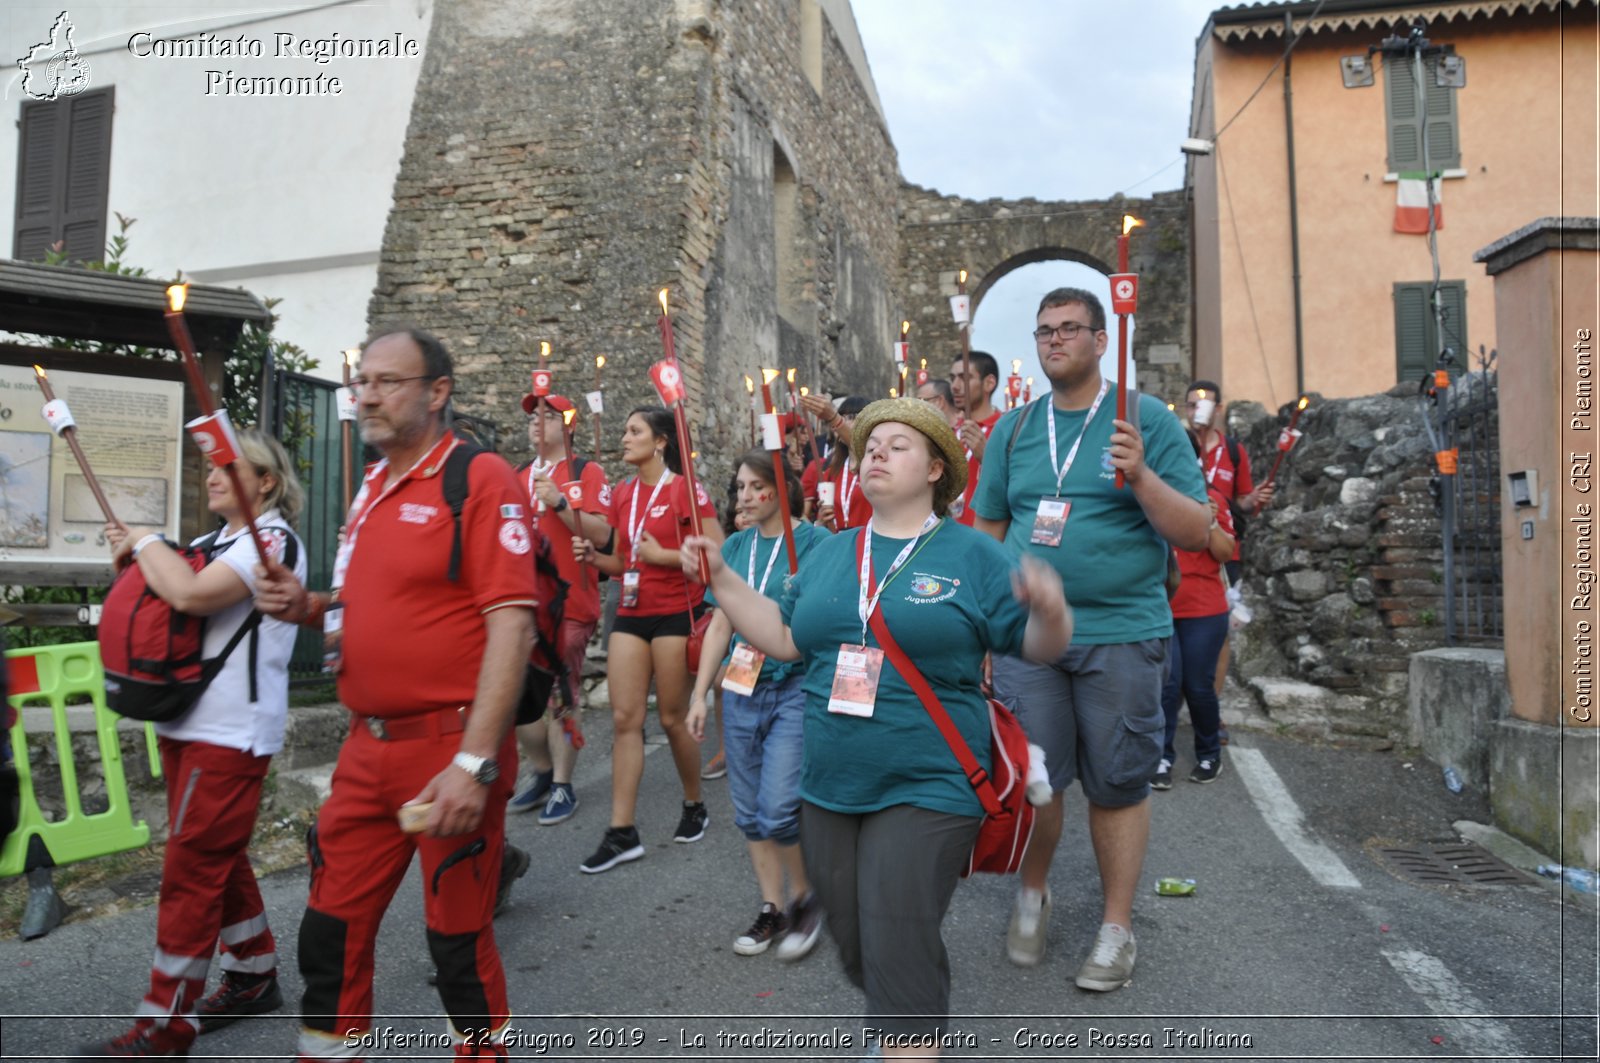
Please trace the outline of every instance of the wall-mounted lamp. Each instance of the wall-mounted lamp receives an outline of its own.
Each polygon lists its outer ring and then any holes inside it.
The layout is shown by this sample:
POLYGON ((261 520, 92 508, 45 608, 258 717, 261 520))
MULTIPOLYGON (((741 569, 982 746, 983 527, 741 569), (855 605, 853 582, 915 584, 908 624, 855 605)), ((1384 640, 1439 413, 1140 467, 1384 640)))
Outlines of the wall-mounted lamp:
POLYGON ((1371 87, 1374 83, 1374 70, 1370 55, 1356 55, 1340 57, 1340 65, 1344 88, 1371 87))
POLYGON ((1187 138, 1180 143, 1180 151, 1185 154, 1197 156, 1204 156, 1212 154, 1214 147, 1214 141, 1206 139, 1194 138, 1187 138))
POLYGON ((1525 508, 1534 507, 1539 504, 1538 494, 1537 469, 1528 469, 1508 472, 1509 491, 1513 508, 1525 508))

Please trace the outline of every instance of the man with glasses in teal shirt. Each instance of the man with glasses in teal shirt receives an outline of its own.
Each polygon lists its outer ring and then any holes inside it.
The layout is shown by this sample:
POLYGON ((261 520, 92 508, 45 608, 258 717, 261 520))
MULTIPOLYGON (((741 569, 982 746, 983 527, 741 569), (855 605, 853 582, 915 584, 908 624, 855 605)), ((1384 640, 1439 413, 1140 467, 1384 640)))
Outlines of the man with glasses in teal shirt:
POLYGON ((991 432, 982 478, 972 503, 979 529, 1003 541, 1013 554, 1031 553, 1057 568, 1077 619, 1072 645, 1050 665, 996 656, 993 669, 996 694, 1017 713, 1033 742, 1045 748, 1054 800, 1041 810, 1022 868, 1022 887, 1007 936, 1007 954, 1017 965, 1034 966, 1043 959, 1049 914, 1048 873, 1063 825, 1063 790, 1076 778, 1083 786, 1105 905, 1096 944, 1075 978, 1080 989, 1113 991, 1130 981, 1136 956, 1130 914, 1149 834, 1149 786, 1161 758, 1164 722, 1160 701, 1171 620, 1164 586, 1169 545, 1201 550, 1212 520, 1200 471, 1182 426, 1164 404, 1149 396, 1131 394, 1127 421, 1116 420, 1114 385, 1102 378, 1098 363, 1108 344, 1105 313, 1096 295, 1080 289, 1060 288, 1042 299, 1035 334, 1039 360, 1053 390, 1038 401, 1005 414, 991 432), (1114 487, 1118 470, 1125 474, 1126 488, 1114 487))

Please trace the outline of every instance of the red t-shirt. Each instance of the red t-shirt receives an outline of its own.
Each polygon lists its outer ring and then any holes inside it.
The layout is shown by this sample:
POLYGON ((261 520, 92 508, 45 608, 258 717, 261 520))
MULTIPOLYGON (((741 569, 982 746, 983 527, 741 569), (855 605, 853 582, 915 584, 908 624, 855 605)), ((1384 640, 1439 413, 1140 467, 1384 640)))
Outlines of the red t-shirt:
MULTIPOLYGON (((967 483, 960 504, 960 512, 953 514, 959 523, 969 526, 974 526, 976 515, 970 504, 976 489, 981 470, 981 461, 975 456, 969 454, 967 483)), ((988 418, 978 421, 986 440, 1001 415, 999 410, 995 409, 988 418)))
MULTIPOLYGON (((1192 618, 1212 616, 1230 611, 1220 573, 1222 566, 1207 550, 1187 551, 1179 549, 1176 553, 1182 578, 1177 592, 1170 604, 1174 618, 1192 618)), ((1210 498, 1218 503, 1217 520, 1222 529, 1230 535, 1234 534, 1231 515, 1227 506, 1225 493, 1213 487, 1208 493, 1210 498)))
MULTIPOLYGON (((520 475, 537 518, 539 530, 549 538, 560 576, 570 585, 564 613, 566 618, 585 623, 597 622, 601 615, 598 588, 598 573, 594 565, 580 564, 573 555, 571 541, 575 534, 555 511, 542 507, 534 492, 534 469, 530 464, 520 475)), ((573 511, 598 515, 604 519, 608 516, 611 494, 603 468, 595 461, 585 462, 578 480, 572 480, 570 459, 563 459, 555 465, 551 478, 561 489, 573 511)))
MULTIPOLYGON (((617 534, 614 548, 628 568, 638 568, 641 573, 638 604, 632 608, 619 607, 619 615, 659 616, 688 611, 690 604, 699 605, 705 588, 686 579, 680 568, 655 565, 635 560, 632 541, 640 531, 647 532, 665 549, 677 549, 692 530, 687 500, 687 480, 670 473, 655 485, 642 485, 637 476, 630 476, 613 490, 607 519, 617 534)), ((715 510, 702 485, 696 483, 696 493, 703 524, 716 522, 715 510)))
MULTIPOLYGON (((1236 470, 1228 452, 1225 437, 1218 436, 1216 444, 1201 457, 1201 467, 1208 489, 1218 490, 1224 500, 1235 500, 1254 491, 1248 452, 1242 445, 1238 446, 1239 464, 1236 470)), ((1240 560, 1240 548, 1236 541, 1233 560, 1240 560)))
POLYGON ((469 465, 469 494, 461 518, 463 552, 457 581, 447 579, 454 531, 453 519, 443 496, 442 473, 446 458, 458 441, 449 432, 395 487, 385 490, 388 462, 377 462, 365 480, 350 523, 349 554, 340 596, 343 603, 343 665, 337 685, 342 704, 362 715, 394 717, 470 704, 475 696, 486 638, 484 614, 502 607, 537 607, 531 531, 526 495, 509 463, 496 454, 481 454, 469 465))
POLYGON ((861 488, 858 471, 850 468, 851 459, 847 458, 837 471, 824 477, 835 485, 835 495, 833 527, 825 529, 836 532, 867 526, 872 514, 872 505, 861 488))
POLYGON ((818 458, 808 463, 801 475, 801 482, 804 499, 814 501, 818 498, 817 487, 818 482, 825 477, 826 459, 818 458))

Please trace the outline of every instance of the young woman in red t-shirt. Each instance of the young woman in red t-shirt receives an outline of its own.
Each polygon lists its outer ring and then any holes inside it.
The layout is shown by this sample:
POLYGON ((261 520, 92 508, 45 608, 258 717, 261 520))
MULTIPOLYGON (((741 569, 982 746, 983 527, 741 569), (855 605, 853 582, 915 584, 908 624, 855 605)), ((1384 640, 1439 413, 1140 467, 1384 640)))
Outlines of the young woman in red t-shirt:
POLYGON ((654 679, 659 714, 683 788, 685 806, 673 840, 686 844, 702 837, 709 818, 700 799, 700 748, 685 725, 691 685, 685 644, 693 621, 703 610, 703 588, 683 577, 677 547, 691 531, 690 504, 699 506, 704 534, 720 542, 723 535, 708 495, 697 485, 698 498, 690 500, 671 413, 662 407, 640 407, 627 416, 622 441, 623 459, 638 470, 614 489, 608 521, 615 532, 610 551, 598 551, 587 539, 573 538, 574 555, 620 581, 621 597, 608 648, 608 685, 613 711, 612 810, 610 825, 598 850, 580 865, 582 872, 598 873, 645 855, 634 820, 643 767, 643 726, 649 689, 654 679))
MULTIPOLYGON (((818 482, 832 484, 833 502, 826 504, 819 503, 815 511, 815 523, 829 532, 839 532, 865 526, 871 517, 872 507, 860 487, 859 471, 850 457, 850 441, 856 417, 869 401, 859 396, 850 396, 840 401, 834 419, 825 425, 834 433, 836 441, 818 482)), ((812 402, 812 396, 801 399, 803 405, 812 402)), ((826 399, 817 399, 818 404, 827 403, 826 399)))

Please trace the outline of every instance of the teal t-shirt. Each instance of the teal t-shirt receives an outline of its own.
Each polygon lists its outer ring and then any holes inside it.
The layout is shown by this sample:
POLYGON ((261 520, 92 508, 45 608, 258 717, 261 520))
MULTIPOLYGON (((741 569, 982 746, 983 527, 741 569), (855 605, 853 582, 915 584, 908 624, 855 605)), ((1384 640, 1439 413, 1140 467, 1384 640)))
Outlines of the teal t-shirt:
MULTIPOLYGON (((902 803, 957 815, 982 815, 981 807, 956 758, 916 694, 885 657, 871 718, 830 713, 827 708, 840 644, 860 644, 858 543, 861 529, 828 536, 809 553, 779 607, 806 664, 806 708, 801 796, 817 805, 846 814, 868 813, 902 803)), ((1016 564, 995 540, 946 518, 929 534, 884 588, 878 607, 894 639, 922 672, 982 766, 989 768, 990 736, 986 700, 980 688, 982 658, 988 652, 1019 653, 1028 616, 1013 598, 1010 578, 1016 564)), ((880 581, 908 540, 872 536, 873 577, 880 581)), ((866 645, 879 645, 869 630, 866 645)))
MULTIPOLYGON (((1002 416, 992 430, 972 508, 985 519, 1011 521, 1004 542, 1013 557, 1028 552, 1050 563, 1061 573, 1067 600, 1074 611, 1074 644, 1114 644, 1170 636, 1173 628, 1164 585, 1168 546, 1150 524, 1131 489, 1116 490, 1109 451, 1116 396, 1111 391, 1097 411, 1061 488, 1061 497, 1071 503, 1060 545, 1053 547, 1030 543, 1040 499, 1056 497, 1056 469, 1052 469, 1045 412, 1056 418, 1057 462, 1063 460, 1083 428, 1088 410, 1064 411, 1055 408, 1049 395, 1002 416), (1015 433, 1015 444, 1007 462, 1006 450, 1015 433), (1017 418, 1026 417, 1018 433, 1017 418)), ((1146 466, 1178 492, 1204 503, 1206 487, 1191 443, 1179 420, 1155 397, 1140 394, 1138 424, 1144 438, 1146 466)))
MULTIPOLYGON (((721 551, 725 563, 753 587, 760 588, 766 597, 781 603, 790 577, 782 534, 771 539, 760 537, 758 528, 750 527, 737 532, 725 541, 721 551), (754 580, 749 579, 752 549, 755 553, 754 580), (761 588, 764 575, 767 586, 761 588)), ((829 533, 810 523, 797 521, 793 528, 797 558, 802 562, 818 542, 830 538, 829 533)), ((769 658, 764 661, 758 682, 765 684, 782 682, 805 670, 803 661, 783 662, 769 658)), ((729 649, 746 640, 735 631, 729 649)), ((708 605, 716 605, 714 596, 708 588, 705 599, 708 605)))

